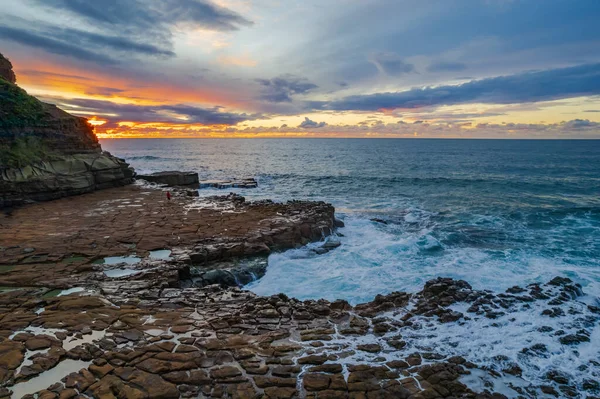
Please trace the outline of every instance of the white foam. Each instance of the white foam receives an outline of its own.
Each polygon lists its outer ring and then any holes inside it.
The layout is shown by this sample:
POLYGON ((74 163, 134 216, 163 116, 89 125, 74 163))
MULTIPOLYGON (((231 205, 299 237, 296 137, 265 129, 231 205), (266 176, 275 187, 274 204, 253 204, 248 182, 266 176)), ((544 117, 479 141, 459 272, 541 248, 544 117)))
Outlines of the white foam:
MULTIPOLYGON (((585 292, 595 297, 600 295, 600 267, 586 266, 567 258, 524 250, 479 248, 475 246, 444 246, 430 222, 431 214, 423 211, 411 210, 404 218, 421 221, 408 226, 402 225, 386 225, 355 216, 346 216, 345 221, 346 227, 340 230, 344 236, 340 238, 342 246, 324 255, 316 256, 310 249, 322 244, 312 244, 304 248, 273 254, 269 257, 269 265, 265 276, 246 287, 260 295, 271 295, 281 292, 300 299, 345 299, 354 304, 372 300, 376 295, 397 291, 415 292, 421 289, 426 281, 442 276, 466 280, 475 288, 502 291, 510 287, 535 282, 546 282, 558 275, 566 276, 581 284, 585 292)), ((488 223, 504 223, 496 217, 481 219, 488 223)))

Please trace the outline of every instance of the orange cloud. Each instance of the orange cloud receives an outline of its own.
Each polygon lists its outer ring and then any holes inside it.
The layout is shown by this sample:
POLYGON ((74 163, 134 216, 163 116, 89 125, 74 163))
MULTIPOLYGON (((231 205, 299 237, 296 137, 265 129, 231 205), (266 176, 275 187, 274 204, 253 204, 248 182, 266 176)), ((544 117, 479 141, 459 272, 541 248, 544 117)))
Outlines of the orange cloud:
POLYGON ((109 121, 99 119, 95 116, 91 117, 93 118, 88 118, 88 122, 93 126, 101 126, 107 123, 109 121))
POLYGON ((157 80, 153 81, 137 80, 113 74, 81 69, 65 64, 57 64, 50 62, 21 62, 13 60, 19 85, 23 87, 33 95, 49 98, 80 98, 112 101, 116 103, 127 104, 150 105, 178 103, 192 103, 213 106, 217 105, 227 107, 244 107, 248 104, 239 100, 243 98, 239 92, 210 86, 194 87, 194 84, 157 80))

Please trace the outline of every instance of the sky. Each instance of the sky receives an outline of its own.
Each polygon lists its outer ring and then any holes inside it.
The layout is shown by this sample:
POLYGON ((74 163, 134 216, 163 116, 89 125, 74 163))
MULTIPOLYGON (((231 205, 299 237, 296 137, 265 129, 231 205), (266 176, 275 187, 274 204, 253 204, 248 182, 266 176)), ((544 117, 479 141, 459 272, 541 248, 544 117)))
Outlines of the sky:
POLYGON ((89 118, 99 137, 368 137, 525 138, 600 138, 600 0, 88 0, 0 0, 0 51, 12 61, 19 85, 34 95, 73 114, 89 118))

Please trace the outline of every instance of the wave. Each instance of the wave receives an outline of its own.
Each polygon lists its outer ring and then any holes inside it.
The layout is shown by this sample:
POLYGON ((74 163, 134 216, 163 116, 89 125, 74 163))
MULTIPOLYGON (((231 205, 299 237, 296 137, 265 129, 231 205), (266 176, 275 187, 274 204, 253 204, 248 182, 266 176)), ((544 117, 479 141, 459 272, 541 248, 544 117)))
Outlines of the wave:
POLYGON ((171 158, 156 156, 144 155, 146 156, 135 156, 127 157, 127 160, 138 160, 155 161, 157 160, 162 161, 166 161, 173 160, 173 158, 171 158))

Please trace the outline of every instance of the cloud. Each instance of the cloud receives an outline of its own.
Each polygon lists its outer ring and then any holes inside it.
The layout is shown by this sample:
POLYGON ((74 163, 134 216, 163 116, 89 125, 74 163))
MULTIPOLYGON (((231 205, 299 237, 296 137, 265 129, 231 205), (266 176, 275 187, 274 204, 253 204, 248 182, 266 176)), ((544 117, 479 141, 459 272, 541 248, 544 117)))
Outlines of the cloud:
POLYGON ((305 94, 317 88, 318 86, 310 82, 305 78, 287 74, 271 79, 258 79, 256 80, 262 87, 261 99, 270 102, 292 102, 292 96, 298 94, 305 94))
POLYGON ((94 79, 87 77, 75 75, 62 74, 51 72, 29 69, 19 70, 20 74, 26 75, 29 77, 34 77, 44 79, 63 79, 68 80, 89 81, 93 81, 94 79))
POLYGON ((118 122, 124 121, 141 122, 147 123, 152 122, 186 124, 217 125, 232 125, 249 120, 258 119, 260 115, 253 114, 224 112, 221 107, 203 108, 183 104, 167 105, 150 105, 118 104, 108 101, 84 99, 54 99, 54 103, 68 112, 83 116, 90 116, 97 115, 109 120, 108 126, 113 126, 118 122))
POLYGON ((116 88, 106 87, 97 87, 93 86, 86 89, 85 94, 91 95, 112 96, 116 94, 122 93, 126 91, 125 90, 116 88))
POLYGON ((389 52, 381 52, 373 54, 370 58, 369 61, 374 64, 381 73, 392 76, 398 76, 416 71, 414 65, 404 62, 402 58, 397 54, 389 52))
POLYGON ((24 45, 32 47, 40 48, 50 53, 106 64, 112 64, 116 62, 112 57, 101 54, 91 50, 74 45, 68 42, 59 40, 46 36, 42 33, 35 33, 27 28, 17 28, 5 26, 0 26, 0 38, 18 43, 24 45))
POLYGON ((600 138, 600 132, 597 127, 572 128, 572 120, 559 123, 549 124, 540 124, 508 123, 496 124, 484 123, 475 125, 471 123, 427 123, 409 124, 400 122, 396 123, 362 123, 355 125, 329 125, 325 128, 319 129, 307 129, 300 126, 296 127, 291 127, 284 125, 279 128, 262 126, 254 127, 234 127, 216 128, 208 126, 202 127, 191 125, 170 125, 157 127, 152 125, 123 126, 106 129, 104 125, 97 128, 98 133, 105 133, 109 136, 116 137, 149 137, 156 136, 181 137, 358 137, 391 138, 421 137, 426 138, 553 138, 600 138))
POLYGON ((252 22, 227 8, 219 6, 207 0, 130 0, 126 1, 112 0, 32 0, 40 5, 49 16, 58 21, 68 18, 70 28, 64 28, 64 23, 45 22, 37 20, 23 19, 5 14, 0 20, 0 37, 24 45, 43 49, 48 52, 81 60, 105 64, 114 64, 133 56, 149 56, 165 58, 175 57, 173 40, 176 30, 185 29, 201 29, 219 31, 233 31, 245 26, 251 26, 252 22), (85 26, 90 28, 80 29, 76 26, 85 26))
POLYGON ((385 109, 411 109, 432 106, 453 105, 474 102, 494 104, 510 104, 557 100, 557 99, 600 94, 600 64, 589 64, 573 67, 521 73, 513 75, 477 80, 454 86, 445 86, 417 88, 401 92, 392 92, 350 96, 337 100, 326 102, 307 102, 307 106, 314 109, 344 111, 350 110, 365 111, 375 111, 385 109))
POLYGON ((316 122, 311 120, 307 117, 305 117, 305 120, 297 127, 304 129, 314 129, 321 128, 327 126, 327 122, 316 122))
POLYGON ((119 26, 129 30, 144 31, 168 30, 170 26, 185 23, 201 28, 225 31, 237 30, 241 26, 251 26, 252 22, 240 15, 224 7, 219 6, 208 0, 129 0, 125 1, 115 0, 35 0, 43 7, 64 11, 94 23, 112 27, 119 26))
POLYGON ((565 127, 572 129, 575 129, 596 128, 600 127, 600 123, 591 121, 586 119, 577 119, 566 122, 565 123, 565 127))
POLYGON ((458 62, 443 61, 439 61, 431 64, 427 67, 427 72, 457 72, 466 70, 467 68, 466 64, 458 62))

